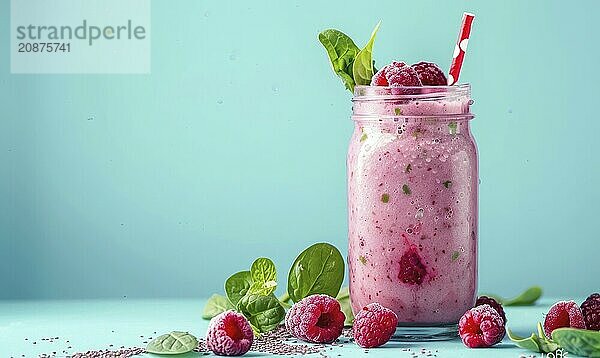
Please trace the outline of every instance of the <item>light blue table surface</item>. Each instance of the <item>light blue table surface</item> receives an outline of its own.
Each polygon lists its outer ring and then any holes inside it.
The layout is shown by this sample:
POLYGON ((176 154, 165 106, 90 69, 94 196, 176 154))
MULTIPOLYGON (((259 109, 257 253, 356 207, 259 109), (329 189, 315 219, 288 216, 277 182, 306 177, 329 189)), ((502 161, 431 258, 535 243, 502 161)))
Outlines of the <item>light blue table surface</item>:
MULTIPOLYGON (((166 299, 138 300, 124 298, 117 300, 39 301, 0 301, 0 357, 37 357, 41 354, 57 352, 57 357, 64 357, 63 349, 71 353, 96 349, 106 349, 111 343, 115 347, 145 346, 146 337, 155 337, 159 334, 175 330, 187 331, 199 337, 204 336, 208 322, 200 318, 205 299, 166 299), (60 337, 53 342, 42 341, 41 338, 60 337)), ((372 349, 368 352, 353 344, 346 344, 326 353, 334 358, 340 354, 344 356, 389 357, 411 357, 411 352, 420 353, 421 347, 433 351, 437 350, 437 357, 507 357, 534 356, 541 357, 541 353, 534 355, 515 346, 506 337, 501 344, 489 349, 468 349, 457 339, 452 341, 415 343, 391 342, 382 348, 372 349), (412 348, 410 353, 401 348, 412 348)), ((537 305, 529 307, 507 307, 506 312, 510 328, 517 333, 524 335, 534 331, 537 321, 542 321, 550 305, 559 299, 543 298, 537 305)), ((250 356, 268 355, 260 353, 249 353, 250 356)), ((577 298, 576 302, 582 302, 581 298, 577 298)))

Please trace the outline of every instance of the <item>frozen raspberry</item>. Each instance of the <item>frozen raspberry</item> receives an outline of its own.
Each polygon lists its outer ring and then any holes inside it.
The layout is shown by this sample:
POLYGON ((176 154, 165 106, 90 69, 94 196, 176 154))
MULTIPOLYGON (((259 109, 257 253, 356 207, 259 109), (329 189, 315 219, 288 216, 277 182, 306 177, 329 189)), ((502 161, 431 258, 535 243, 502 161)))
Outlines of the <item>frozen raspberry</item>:
POLYGON ((377 71, 379 72, 375 73, 371 80, 371 85, 374 86, 388 86, 388 82, 386 77, 385 74, 385 69, 387 66, 377 71))
POLYGON ((551 338, 552 331, 558 328, 565 327, 580 328, 585 329, 585 325, 581 309, 579 307, 574 301, 559 301, 551 307, 546 316, 544 323, 544 331, 547 337, 551 338))
POLYGON ((505 313, 501 304, 494 299, 490 297, 486 296, 479 296, 476 301, 475 306, 479 306, 485 304, 487 304, 497 311, 502 318, 505 323, 507 322, 506 318, 505 313))
POLYGON ((427 62, 419 62, 411 66, 416 72, 422 84, 426 86, 443 86, 447 85, 447 81, 446 77, 444 73, 435 63, 427 62))
POLYGON ((206 337, 206 342, 207 348, 218 355, 231 356, 237 356, 242 355, 248 352, 253 342, 254 336, 251 326, 245 317, 241 314, 231 310, 222 313, 216 316, 210 321, 206 337))
POLYGON ((288 331, 294 336, 305 341, 315 343, 331 343, 341 335, 344 326, 345 316, 341 310, 339 302, 335 299, 327 295, 311 295, 294 304, 287 313, 285 319, 285 325, 288 331))
POLYGON ((499 313, 491 306, 487 304, 475 307, 467 311, 461 318, 459 322, 459 334, 465 346, 472 348, 489 347, 500 342, 503 338, 505 334, 505 323, 499 313))
POLYGON ((401 282, 411 284, 421 284, 427 272, 415 247, 410 249, 404 253, 400 259, 400 270, 398 276, 401 282))
POLYGON ((387 77, 389 86, 393 87, 412 86, 422 86, 422 85, 415 70, 410 67, 406 66, 401 68, 394 68, 390 69, 387 73, 387 77))
POLYGON ((581 305, 581 309, 587 329, 600 331, 600 293, 592 293, 581 305))
POLYGON ((384 307, 377 303, 371 303, 362 309, 355 317, 353 324, 353 336, 357 344, 365 348, 371 348, 380 346, 386 343, 394 333, 398 322, 398 318, 394 312, 384 307))
POLYGON ((373 86, 389 86, 393 87, 414 86, 422 86, 416 71, 412 67, 408 66, 403 62, 393 61, 393 62, 383 67, 372 77, 371 84, 373 86))

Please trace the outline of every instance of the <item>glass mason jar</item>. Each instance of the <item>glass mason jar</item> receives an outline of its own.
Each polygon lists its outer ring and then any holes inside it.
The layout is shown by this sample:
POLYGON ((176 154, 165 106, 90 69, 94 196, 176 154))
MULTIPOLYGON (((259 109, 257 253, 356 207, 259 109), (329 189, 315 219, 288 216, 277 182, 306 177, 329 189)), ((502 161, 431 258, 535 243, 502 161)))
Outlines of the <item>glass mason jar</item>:
POLYGON ((349 232, 349 252, 348 259, 351 300, 354 314, 369 303, 377 302, 395 312, 399 319, 395 339, 445 339, 457 336, 457 321, 475 303, 477 283, 478 199, 478 161, 476 145, 468 122, 474 117, 470 112, 470 85, 418 87, 395 87, 357 86, 354 93, 352 118, 356 126, 350 142, 347 160, 349 232))

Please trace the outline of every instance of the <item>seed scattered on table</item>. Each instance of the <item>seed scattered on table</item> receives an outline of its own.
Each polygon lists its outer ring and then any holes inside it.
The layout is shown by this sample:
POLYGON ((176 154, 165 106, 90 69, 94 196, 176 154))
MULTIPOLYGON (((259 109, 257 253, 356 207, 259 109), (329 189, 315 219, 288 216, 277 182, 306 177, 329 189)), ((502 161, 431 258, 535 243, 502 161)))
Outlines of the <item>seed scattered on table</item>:
POLYGON ((131 348, 127 348, 116 350, 104 350, 90 351, 72 354, 71 358, 127 358, 145 353, 145 349, 138 347, 131 348))

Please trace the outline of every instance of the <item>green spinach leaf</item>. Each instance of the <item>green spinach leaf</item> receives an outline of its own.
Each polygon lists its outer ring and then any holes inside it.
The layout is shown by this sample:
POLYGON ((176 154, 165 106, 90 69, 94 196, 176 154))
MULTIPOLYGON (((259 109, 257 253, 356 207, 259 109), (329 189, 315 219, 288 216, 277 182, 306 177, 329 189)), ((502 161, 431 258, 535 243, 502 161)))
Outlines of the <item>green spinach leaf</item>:
POLYGON ((507 328, 507 334, 510 340, 514 342, 517 346, 531 351, 537 352, 541 352, 540 349, 537 338, 538 338, 535 333, 532 333, 530 337, 524 337, 514 334, 511 330, 507 328))
POLYGON ((225 284, 225 291, 231 303, 236 306, 242 297, 246 295, 250 289, 253 283, 250 271, 241 271, 230 276, 227 280, 225 284))
POLYGON ((269 295, 274 292, 277 286, 276 277, 276 269, 274 264, 269 258, 259 258, 252 263, 251 270, 251 276, 253 283, 249 291, 249 292, 254 294, 269 295))
POLYGON ((149 342, 146 348, 146 352, 157 354, 172 355, 190 352, 198 346, 198 342, 197 338, 187 332, 173 331, 173 332, 159 336, 149 342))
POLYGON ((360 50, 355 44, 352 39, 340 31, 333 29, 326 29, 318 35, 319 40, 325 48, 329 58, 333 71, 341 78, 347 89, 353 92, 355 84, 352 73, 353 63, 357 54, 360 50))
POLYGON ((497 295, 491 294, 485 294, 485 295, 493 298, 500 303, 505 306, 524 306, 533 305, 541 297, 543 292, 541 287, 537 286, 532 286, 527 289, 523 292, 517 296, 512 298, 503 298, 497 295))
POLYGON ((262 333, 270 331, 277 327, 285 317, 285 310, 282 306, 277 298, 272 294, 268 296, 253 294, 248 294, 239 301, 237 308, 248 319, 251 324, 258 332, 262 333))
POLYGON ((288 293, 293 301, 297 302, 306 297, 313 294, 326 294, 332 297, 336 297, 339 291, 344 278, 344 261, 338 249, 332 245, 327 243, 317 243, 304 250, 296 259, 289 272, 288 279, 288 293))
POLYGON ((547 353, 556 351, 560 346, 552 340, 547 338, 544 333, 541 323, 538 322, 537 329, 537 336, 535 332, 528 337, 522 337, 515 334, 509 329, 507 327, 507 334, 510 340, 514 342, 518 346, 525 349, 536 352, 547 353))
POLYGON ((346 286, 341 289, 336 298, 340 304, 342 312, 344 313, 346 318, 344 324, 346 326, 352 326, 354 320, 354 316, 351 305, 349 291, 349 287, 346 286))
POLYGON ((213 294, 208 300, 204 307, 202 318, 207 320, 212 318, 225 311, 235 309, 235 308, 232 304, 227 297, 217 294, 213 294))
POLYGON ((353 63, 352 70, 353 78, 356 85, 370 85, 372 76, 374 75, 374 63, 372 59, 372 51, 377 32, 380 26, 381 20, 375 27, 371 35, 369 42, 365 46, 365 47, 358 52, 353 63))
POLYGON ((600 331, 569 328, 559 328, 552 331, 552 339, 567 351, 576 355, 588 357, 600 357, 600 331))
POLYGON ((557 344, 552 340, 547 338, 545 334, 541 323, 539 321, 537 325, 538 337, 538 344, 540 348, 541 352, 548 353, 553 352, 559 348, 559 345, 557 344))

